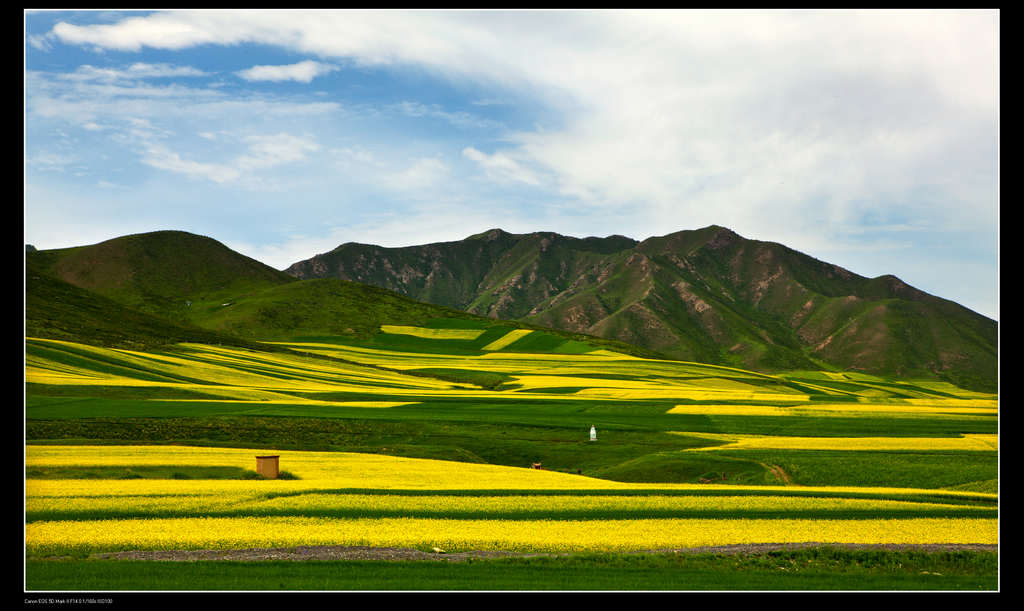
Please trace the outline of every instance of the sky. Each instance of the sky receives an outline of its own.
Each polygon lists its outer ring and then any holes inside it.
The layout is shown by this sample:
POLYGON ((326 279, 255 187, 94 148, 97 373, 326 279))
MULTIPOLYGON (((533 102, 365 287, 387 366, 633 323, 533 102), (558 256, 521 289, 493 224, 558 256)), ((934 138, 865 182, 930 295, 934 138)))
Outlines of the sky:
POLYGON ((999 10, 247 10, 182 11, 25 11, 24 16, 24 237, 39 250, 86 245, 129 234, 172 229, 204 235, 279 270, 350 241, 393 247, 459 240, 494 227, 513 233, 549 231, 576 237, 623 235, 639 240, 714 224, 727 227, 746 238, 777 242, 869 278, 885 274, 999 320, 999 10))

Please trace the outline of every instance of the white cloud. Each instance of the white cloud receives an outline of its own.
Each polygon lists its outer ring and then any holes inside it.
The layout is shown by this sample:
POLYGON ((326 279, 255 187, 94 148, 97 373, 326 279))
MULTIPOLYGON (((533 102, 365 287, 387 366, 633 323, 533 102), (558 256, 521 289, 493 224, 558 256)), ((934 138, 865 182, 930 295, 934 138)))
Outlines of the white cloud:
POLYGON ((68 166, 82 162, 79 156, 71 154, 58 153, 49 151, 42 151, 32 154, 25 159, 30 168, 51 171, 64 171, 68 166))
POLYGON ((490 98, 482 98, 471 101, 471 104, 478 106, 506 106, 511 104, 511 102, 502 99, 490 98))
MULTIPOLYGON (((419 66, 445 77, 496 86, 494 100, 507 90, 564 111, 557 126, 513 134, 514 147, 488 156, 471 147, 464 153, 496 177, 536 184, 538 171, 555 176, 558 192, 582 198, 587 206, 620 206, 627 201, 693 219, 710 209, 759 223, 757 211, 770 204, 773 217, 799 216, 828 192, 835 218, 855 214, 867 191, 899 193, 948 174, 923 159, 955 154, 976 127, 957 117, 977 117, 994 125, 998 101, 998 11, 775 10, 581 11, 243 11, 173 11, 93 26, 56 25, 51 34, 65 42, 125 50, 255 42, 371 65, 402 64, 419 66)), ((473 114, 448 112, 436 106, 407 101, 394 108, 414 116, 434 116, 465 127, 475 124, 473 114)), ((270 77, 285 78, 304 64, 309 79, 317 62, 305 62, 288 67, 265 67, 270 77)), ((966 157, 948 163, 955 173, 977 175, 986 171, 966 157)), ((942 209, 954 210, 962 202, 946 202, 942 209)))
POLYGON ((114 79, 80 78, 69 78, 65 75, 28 71, 26 75, 26 119, 32 122, 39 120, 55 119, 80 125, 90 122, 99 123, 100 119, 121 122, 125 116, 160 118, 188 114, 209 101, 225 99, 224 93, 206 88, 187 87, 176 83, 158 86, 139 81, 126 81, 114 79))
MULTIPOLYGON (((302 161, 320 148, 313 138, 284 132, 252 134, 245 120, 253 116, 267 117, 280 124, 299 124, 309 118, 337 112, 340 106, 332 102, 307 103, 256 96, 232 97, 218 90, 175 84, 156 86, 139 81, 119 80, 121 74, 156 75, 183 71, 163 65, 139 63, 113 73, 78 69, 69 80, 68 75, 27 72, 26 118, 30 128, 43 125, 73 125, 87 132, 107 134, 109 141, 138 156, 139 161, 148 166, 223 184, 259 184, 255 171, 302 161), (192 134, 220 146, 191 152, 185 134, 192 134), (231 157, 231 147, 241 150, 231 157)), ((54 162, 40 159, 36 166, 56 168, 54 162)))
POLYGON ((421 190, 436 186, 449 176, 449 166, 442 160, 435 157, 424 157, 416 160, 408 167, 400 172, 393 174, 387 183, 388 187, 406 191, 421 190))
POLYGON ((143 152, 141 162, 152 167, 197 178, 207 179, 219 184, 236 181, 242 174, 240 169, 228 164, 204 163, 182 158, 180 154, 160 144, 150 143, 143 152))
POLYGON ((339 160, 340 165, 347 167, 353 162, 361 164, 371 164, 375 165, 379 163, 374 154, 360 147, 343 147, 330 150, 339 160))
POLYGON ((176 66, 168 64, 152 64, 137 62, 123 68, 99 68, 87 64, 78 67, 74 72, 62 75, 65 79, 81 81, 108 81, 153 78, 170 78, 207 76, 208 73, 189 66, 176 66))
POLYGON ((37 50, 46 52, 52 48, 51 40, 55 37, 50 33, 41 35, 27 35, 26 40, 30 46, 37 50))
POLYGON ((233 163, 240 171, 245 172, 272 167, 283 164, 298 162, 307 158, 307 153, 315 152, 320 150, 320 145, 310 138, 296 136, 282 132, 277 134, 249 136, 244 139, 248 145, 248 151, 233 163))
POLYGON ((507 155, 501 152, 488 155, 472 147, 467 147, 462 150, 463 156, 477 163, 489 177, 498 180, 522 182, 534 186, 541 185, 540 181, 535 174, 507 155))
POLYGON ((120 123, 125 117, 146 118, 156 123, 177 124, 185 120, 210 121, 220 124, 233 119, 255 116, 297 118, 337 113, 342 107, 336 102, 312 102, 284 100, 256 95, 233 96, 212 87, 190 87, 175 83, 157 86, 142 82, 113 81, 90 79, 68 79, 63 75, 26 71, 26 119, 31 123, 47 120, 65 121, 79 125, 93 122, 120 123))
POLYGON ((405 115, 413 117, 428 117, 441 119, 456 127, 467 129, 496 129, 501 127, 500 123, 496 121, 465 112, 452 112, 446 111, 436 104, 428 105, 417 102, 405 101, 391 106, 391 108, 405 115))
POLYGON ((365 64, 386 64, 419 60, 450 62, 464 51, 463 39, 479 35, 472 31, 458 36, 458 25, 449 23, 445 13, 391 11, 275 10, 192 10, 154 13, 146 16, 126 18, 116 23, 80 26, 63 22, 53 26, 52 35, 67 44, 92 45, 102 48, 124 51, 139 51, 146 47, 157 49, 176 50, 207 44, 234 45, 251 42, 276 45, 327 57, 351 57, 365 64))
MULTIPOLYGON (((809 252, 833 244, 854 252, 862 236, 845 230, 872 214, 888 215, 877 222, 895 225, 926 220, 935 228, 969 228, 967 239, 993 235, 998 220, 999 10, 896 10, 382 11, 242 11, 168 11, 102 25, 58 24, 45 40, 127 51, 149 48, 172 50, 204 45, 268 44, 322 59, 359 65, 412 67, 465 88, 479 104, 506 99, 534 103, 540 125, 492 135, 502 143, 470 140, 461 152, 493 181, 550 188, 550 195, 571 198, 590 223, 621 221, 622 233, 639 238, 717 222, 748 236, 779 241, 809 252)), ((111 113, 143 117, 179 117, 196 111, 226 117, 235 104, 249 112, 259 104, 281 111, 283 104, 205 95, 180 108, 186 88, 95 88, 76 97, 46 91, 28 102, 39 116, 70 116, 99 123, 111 113)), ((491 119, 408 100, 389 109, 410 116, 440 119, 456 126, 502 130, 491 119)), ((425 158, 393 174, 404 177, 402 184, 442 184, 441 160, 425 158)), ((312 113, 330 113, 338 108, 295 105, 312 113)), ((89 85, 116 84, 93 79, 89 85)))
POLYGON ((226 29, 218 34, 215 28, 202 28, 182 20, 179 15, 163 13, 140 17, 130 17, 117 23, 80 26, 63 22, 57 23, 52 30, 53 36, 68 44, 92 45, 100 48, 124 51, 139 51, 143 45, 166 49, 180 49, 199 44, 219 42, 225 40, 226 29))
POLYGON ((225 162, 201 162, 184 158, 178 153, 159 143, 151 141, 145 142, 141 158, 142 162, 152 167, 197 178, 206 179, 218 184, 239 183, 243 186, 265 185, 259 172, 282 165, 295 163, 307 159, 307 153, 318 151, 320 147, 314 140, 285 133, 258 135, 243 137, 246 147, 245 152, 225 162))
MULTIPOLYGON (((52 33, 65 42, 125 50, 255 42, 371 65, 402 64, 419 66, 450 79, 466 79, 526 96, 563 111, 558 127, 517 133, 514 147, 486 157, 469 151, 467 155, 497 175, 534 184, 538 170, 556 177, 560 192, 586 198, 588 205, 620 206, 624 200, 662 209, 684 207, 692 214, 705 206, 746 208, 735 214, 747 218, 767 202, 798 215, 822 190, 832 192, 837 213, 875 184, 897 192, 929 178, 915 154, 896 155, 895 143, 926 151, 925 136, 947 153, 963 144, 962 122, 945 126, 945 133, 926 135, 922 121, 941 126, 951 114, 990 118, 998 105, 998 11, 783 11, 269 11, 175 11, 92 26, 58 25, 52 33), (770 196, 764 183, 782 173, 790 189, 770 196)), ((470 125, 474 117, 408 101, 398 110, 470 125)), ((287 67, 268 67, 284 79, 287 67)))
POLYGON ((298 63, 287 65, 259 65, 236 72, 240 77, 248 81, 294 81, 309 83, 315 78, 339 69, 334 66, 309 60, 298 63))

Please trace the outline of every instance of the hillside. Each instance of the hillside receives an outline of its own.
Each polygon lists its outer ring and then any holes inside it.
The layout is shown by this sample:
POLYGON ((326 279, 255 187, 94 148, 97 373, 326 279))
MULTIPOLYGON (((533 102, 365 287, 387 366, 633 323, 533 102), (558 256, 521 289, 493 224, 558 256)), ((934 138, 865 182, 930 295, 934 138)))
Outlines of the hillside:
POLYGON ((50 276, 30 261, 26 266, 25 285, 25 337, 43 338, 136 350, 183 342, 252 346, 251 342, 185 324, 177 323, 152 315, 134 310, 110 299, 50 276))
POLYGON ((381 325, 422 325, 434 320, 459 320, 505 328, 539 329, 552 338, 552 345, 568 342, 585 342, 594 349, 604 348, 638 356, 661 357, 658 353, 616 341, 519 322, 499 321, 451 308, 418 301, 384 288, 336 279, 299 280, 246 257, 209 238, 183 232, 165 231, 122 237, 91 246, 26 252, 26 335, 105 346, 137 348, 185 341, 255 346, 255 342, 322 336, 341 336, 367 340, 379 332, 381 325))
POLYGON ((180 231, 159 231, 120 237, 89 246, 26 252, 26 261, 48 275, 111 299, 134 309, 178 321, 187 322, 203 316, 203 312, 244 295, 270 287, 296 281, 292 277, 230 249, 214 239, 180 231))
POLYGON ((296 278, 338 278, 383 287, 417 299, 495 318, 512 319, 626 342, 682 359, 768 371, 831 368, 884 375, 933 377, 971 388, 994 390, 997 383, 997 323, 950 301, 924 293, 891 276, 867 278, 775 243, 745 239, 724 227, 712 226, 697 230, 683 231, 638 242, 621 236, 579 239, 548 232, 515 235, 496 229, 458 241, 397 248, 351 243, 292 265, 285 271, 296 278))

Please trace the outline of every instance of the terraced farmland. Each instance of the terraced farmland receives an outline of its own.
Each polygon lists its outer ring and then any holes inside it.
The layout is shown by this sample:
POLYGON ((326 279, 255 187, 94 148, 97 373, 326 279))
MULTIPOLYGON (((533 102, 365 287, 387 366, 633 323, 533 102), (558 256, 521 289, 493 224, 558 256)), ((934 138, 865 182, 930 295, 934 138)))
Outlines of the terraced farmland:
POLYGON ((757 544, 998 545, 998 398, 941 384, 835 372, 806 372, 772 375, 693 363, 632 357, 542 333, 439 321, 421 327, 385 326, 372 339, 300 338, 268 345, 268 351, 200 344, 180 344, 160 351, 142 352, 26 338, 26 552, 30 558, 136 551, 207 550, 332 546, 530 553, 609 553, 757 544), (265 480, 252 472, 256 455, 276 454, 287 477, 265 480))

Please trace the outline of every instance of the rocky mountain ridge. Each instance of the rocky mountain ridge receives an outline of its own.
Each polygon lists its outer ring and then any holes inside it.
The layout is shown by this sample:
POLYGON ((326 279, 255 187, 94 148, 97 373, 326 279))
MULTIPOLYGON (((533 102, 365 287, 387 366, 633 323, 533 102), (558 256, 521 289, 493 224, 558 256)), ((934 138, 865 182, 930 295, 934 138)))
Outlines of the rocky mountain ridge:
POLYGON ((747 239, 724 227, 715 225, 637 241, 623 236, 576 238, 549 232, 512 234, 496 228, 458 241, 397 248, 351 243, 292 265, 284 271, 297 278, 338 278, 383 287, 416 299, 495 318, 518 320, 627 342, 683 359, 762 370, 838 368, 886 375, 935 377, 956 383, 993 386, 996 382, 998 323, 957 304, 918 290, 890 274, 870 279, 776 243, 747 239))

